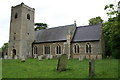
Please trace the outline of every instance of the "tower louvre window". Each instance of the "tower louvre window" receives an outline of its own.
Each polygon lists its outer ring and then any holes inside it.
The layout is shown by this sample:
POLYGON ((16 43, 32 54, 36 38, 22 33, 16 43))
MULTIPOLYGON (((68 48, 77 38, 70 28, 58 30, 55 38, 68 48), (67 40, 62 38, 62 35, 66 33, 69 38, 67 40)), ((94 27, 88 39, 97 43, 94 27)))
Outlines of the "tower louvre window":
POLYGON ((27 19, 30 20, 30 14, 27 14, 27 19))
POLYGON ((15 19, 18 18, 18 15, 19 14, 15 13, 15 19))

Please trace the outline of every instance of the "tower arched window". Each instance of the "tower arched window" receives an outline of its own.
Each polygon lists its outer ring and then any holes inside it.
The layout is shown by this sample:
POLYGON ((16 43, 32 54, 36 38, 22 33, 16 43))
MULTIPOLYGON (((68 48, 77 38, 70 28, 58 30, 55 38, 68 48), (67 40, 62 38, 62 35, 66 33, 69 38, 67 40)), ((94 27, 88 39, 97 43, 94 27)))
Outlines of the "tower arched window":
POLYGON ((56 54, 61 54, 62 52, 61 47, 62 46, 58 45, 56 47, 56 54))
POLYGON ((15 19, 18 18, 18 14, 16 12, 14 17, 15 19))
POLYGON ((30 14, 27 14, 27 19, 30 20, 30 14))
POLYGON ((91 53, 91 45, 92 44, 88 43, 86 45, 86 53, 91 53))
POLYGON ((13 49, 12 52, 12 58, 14 59, 16 55, 16 49, 13 49))
POLYGON ((80 53, 80 46, 77 44, 75 44, 74 47, 74 53, 80 53))

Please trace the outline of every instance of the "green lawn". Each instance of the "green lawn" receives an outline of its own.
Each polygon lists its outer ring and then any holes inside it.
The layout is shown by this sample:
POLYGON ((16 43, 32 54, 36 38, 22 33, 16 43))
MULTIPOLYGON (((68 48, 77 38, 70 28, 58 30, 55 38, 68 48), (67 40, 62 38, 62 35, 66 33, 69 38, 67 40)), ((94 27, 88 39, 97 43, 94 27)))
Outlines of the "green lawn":
MULTIPOLYGON (((26 62, 20 62, 20 60, 2 60, 2 77, 5 78, 89 78, 88 73, 88 64, 89 60, 86 60, 80 61, 77 59, 73 59, 68 61, 68 70, 63 72, 60 72, 56 71, 57 61, 57 59, 48 60, 44 59, 41 61, 36 60, 38 59, 27 59, 26 62)), ((96 60, 95 65, 96 70, 96 74, 95 78, 118 78, 118 60, 114 59, 105 59, 103 60, 96 60)))
POLYGON ((2 79, 2 60, 0 58, 0 79, 2 79))

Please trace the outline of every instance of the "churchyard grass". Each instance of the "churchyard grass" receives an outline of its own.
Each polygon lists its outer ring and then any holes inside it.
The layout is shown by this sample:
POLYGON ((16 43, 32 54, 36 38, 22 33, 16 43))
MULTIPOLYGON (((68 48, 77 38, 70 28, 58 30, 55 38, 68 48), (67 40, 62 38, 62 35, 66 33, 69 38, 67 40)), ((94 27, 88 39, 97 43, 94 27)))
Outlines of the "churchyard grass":
MULTIPOLYGON (((89 60, 86 60, 80 61, 77 59, 72 59, 68 61, 68 66, 66 71, 60 72, 59 72, 56 70, 58 61, 57 59, 48 60, 44 59, 42 61, 38 61, 38 59, 27 59, 26 62, 22 62, 19 60, 9 60, 5 59, 7 60, 2 60, 2 77, 5 78, 89 78, 89 73, 88 75, 89 68, 87 67, 89 67, 88 63, 89 65, 89 60)), ((102 60, 96 60, 95 63, 95 78, 118 78, 118 60, 114 59, 104 59, 102 60)))
POLYGON ((2 79, 2 59, 0 59, 0 80, 2 79))

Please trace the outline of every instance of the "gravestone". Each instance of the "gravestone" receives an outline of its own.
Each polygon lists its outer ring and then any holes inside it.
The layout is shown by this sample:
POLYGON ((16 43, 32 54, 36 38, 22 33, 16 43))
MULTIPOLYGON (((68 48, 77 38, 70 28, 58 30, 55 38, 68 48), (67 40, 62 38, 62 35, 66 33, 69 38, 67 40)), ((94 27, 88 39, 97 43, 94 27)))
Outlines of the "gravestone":
POLYGON ((22 55, 21 62, 25 62, 25 57, 23 56, 22 55))
POLYGON ((7 59, 9 57, 6 55, 5 54, 4 59, 7 59))
POLYGON ((66 54, 62 54, 60 58, 58 60, 57 71, 61 71, 59 72, 64 71, 67 69, 67 64, 68 58, 66 54))
POLYGON ((95 60, 93 59, 89 61, 89 77, 94 77, 95 75, 95 60))
POLYGON ((90 59, 89 55, 86 55, 86 59, 90 59))
POLYGON ((17 55, 15 55, 14 59, 18 59, 17 55))
POLYGON ((70 58, 70 54, 68 54, 68 61, 70 58))
POLYGON ((48 60, 53 58, 54 57, 50 54, 47 54, 46 56, 46 60, 47 58, 48 60))
POLYGON ((50 59, 54 58, 53 57, 53 55, 50 55, 50 59))
POLYGON ((61 56, 62 55, 57 55, 58 60, 61 56))
POLYGON ((49 60, 49 58, 50 54, 47 54, 46 57, 47 60, 49 60))
POLYGON ((38 56, 38 60, 41 61, 43 56, 41 55, 42 56, 38 56))
POLYGON ((34 58, 37 58, 37 54, 34 54, 34 58))
POLYGON ((82 55, 79 57, 79 61, 82 61, 84 59, 84 55, 82 55))
POLYGON ((96 55, 91 55, 91 59, 95 59, 94 60, 96 59, 96 55))
POLYGON ((8 59, 12 59, 12 57, 10 56, 8 56, 8 59))
POLYGON ((102 57, 103 56, 99 55, 98 54, 97 59, 102 59, 102 57))

